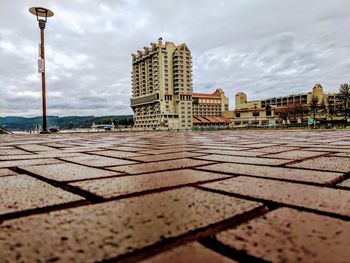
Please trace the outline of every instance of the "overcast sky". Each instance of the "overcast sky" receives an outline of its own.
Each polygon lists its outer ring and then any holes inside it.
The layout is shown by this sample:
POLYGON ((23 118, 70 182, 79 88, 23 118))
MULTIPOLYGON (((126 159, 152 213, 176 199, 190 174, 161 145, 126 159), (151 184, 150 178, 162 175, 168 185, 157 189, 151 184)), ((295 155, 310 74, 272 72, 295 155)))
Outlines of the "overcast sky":
POLYGON ((191 50, 193 58, 194 92, 212 92, 217 88, 222 88, 230 99, 230 108, 233 109, 234 94, 240 91, 245 92, 250 100, 310 91, 315 83, 321 83, 327 92, 337 91, 341 83, 350 82, 350 0, 344 0, 131 0, 48 0, 44 1, 0 0, 0 116, 41 116, 41 82, 37 67, 39 30, 35 17, 27 12, 30 6, 43 6, 55 11, 55 16, 49 20, 45 31, 46 41, 47 96, 48 114, 61 116, 76 115, 109 115, 132 114, 130 106, 131 86, 130 76, 131 66, 131 54, 161 37, 176 44, 186 43, 191 50))

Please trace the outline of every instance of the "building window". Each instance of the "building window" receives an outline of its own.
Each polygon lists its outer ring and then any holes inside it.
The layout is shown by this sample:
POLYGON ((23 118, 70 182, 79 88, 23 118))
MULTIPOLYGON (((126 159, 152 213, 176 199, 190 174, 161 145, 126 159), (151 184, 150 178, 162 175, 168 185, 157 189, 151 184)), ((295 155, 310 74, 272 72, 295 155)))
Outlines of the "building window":
POLYGON ((240 118, 240 113, 237 113, 235 114, 237 118, 240 118))

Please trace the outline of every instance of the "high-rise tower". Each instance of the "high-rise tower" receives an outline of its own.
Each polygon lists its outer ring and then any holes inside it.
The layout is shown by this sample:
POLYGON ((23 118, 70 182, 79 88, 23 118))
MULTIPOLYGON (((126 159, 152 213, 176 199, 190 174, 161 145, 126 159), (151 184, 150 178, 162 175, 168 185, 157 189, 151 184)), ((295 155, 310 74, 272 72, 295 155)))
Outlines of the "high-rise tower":
POLYGON ((157 43, 151 43, 151 47, 144 47, 142 51, 138 50, 136 54, 132 54, 132 91, 131 106, 134 112, 134 127, 150 129, 155 128, 192 128, 192 59, 190 51, 186 45, 182 44, 177 46, 171 42, 167 42, 163 43, 160 37, 157 43))

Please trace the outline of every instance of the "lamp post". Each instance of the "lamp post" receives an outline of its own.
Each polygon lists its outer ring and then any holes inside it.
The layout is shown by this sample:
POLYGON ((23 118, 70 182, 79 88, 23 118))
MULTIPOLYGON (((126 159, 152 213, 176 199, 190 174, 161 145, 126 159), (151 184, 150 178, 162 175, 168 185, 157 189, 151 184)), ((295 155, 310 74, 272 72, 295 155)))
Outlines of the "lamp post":
POLYGON ((46 88, 45 67, 45 59, 44 38, 44 31, 48 17, 51 17, 55 14, 50 10, 45 8, 39 7, 31 7, 29 10, 30 13, 36 16, 37 20, 39 24, 40 32, 40 41, 41 39, 39 51, 40 49, 40 57, 38 61, 38 70, 40 74, 41 72, 42 78, 42 109, 43 113, 42 122, 42 129, 41 134, 46 134, 50 132, 47 130, 46 109, 46 88))

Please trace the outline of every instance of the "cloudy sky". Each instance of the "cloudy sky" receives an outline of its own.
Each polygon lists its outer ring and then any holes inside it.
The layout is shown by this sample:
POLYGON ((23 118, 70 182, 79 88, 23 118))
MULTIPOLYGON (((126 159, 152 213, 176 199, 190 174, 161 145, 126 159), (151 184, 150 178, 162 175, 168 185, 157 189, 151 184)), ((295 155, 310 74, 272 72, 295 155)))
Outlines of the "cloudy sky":
POLYGON ((43 6, 54 10, 55 16, 47 23, 46 34, 47 102, 49 115, 115 115, 132 113, 129 103, 131 92, 130 72, 131 68, 131 53, 162 37, 177 44, 186 43, 193 53, 194 92, 212 92, 217 88, 223 88, 230 100, 232 110, 234 94, 241 90, 247 93, 249 99, 260 99, 269 97, 309 91, 315 83, 321 83, 327 92, 337 91, 341 83, 350 81, 350 0, 176 0, 48 0, 42 1, 0 0, 0 116, 36 116, 41 114, 41 83, 37 68, 39 29, 35 18, 27 12, 30 6, 43 6))

